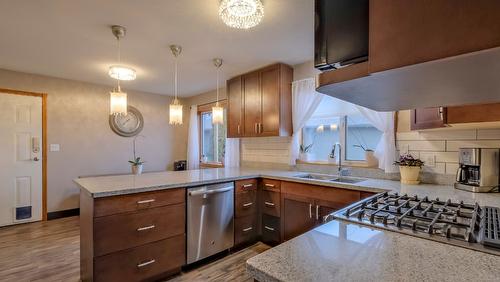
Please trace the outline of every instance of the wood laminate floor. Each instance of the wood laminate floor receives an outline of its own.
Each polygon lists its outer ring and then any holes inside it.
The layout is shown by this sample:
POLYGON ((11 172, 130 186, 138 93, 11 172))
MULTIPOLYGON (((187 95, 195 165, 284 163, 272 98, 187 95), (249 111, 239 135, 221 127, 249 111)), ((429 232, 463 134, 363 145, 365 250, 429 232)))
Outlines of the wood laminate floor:
MULTIPOLYGON (((79 247, 79 222, 77 216, 49 221, 25 224, 0 228, 0 281, 13 281, 17 282, 32 281, 79 281, 79 258, 80 254, 79 247)), ((203 265, 174 277, 170 281, 253 281, 246 273, 245 264, 247 259, 270 248, 266 244, 258 243, 252 246, 213 262, 203 265)))

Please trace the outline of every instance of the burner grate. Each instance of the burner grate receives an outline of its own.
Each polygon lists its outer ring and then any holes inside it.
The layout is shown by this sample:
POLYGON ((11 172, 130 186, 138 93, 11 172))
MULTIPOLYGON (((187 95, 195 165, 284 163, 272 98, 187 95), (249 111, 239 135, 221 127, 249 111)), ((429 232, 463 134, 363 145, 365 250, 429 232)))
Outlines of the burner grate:
POLYGON ((484 207, 482 215, 481 232, 482 240, 481 240, 484 245, 500 248, 500 208, 492 207, 484 207))

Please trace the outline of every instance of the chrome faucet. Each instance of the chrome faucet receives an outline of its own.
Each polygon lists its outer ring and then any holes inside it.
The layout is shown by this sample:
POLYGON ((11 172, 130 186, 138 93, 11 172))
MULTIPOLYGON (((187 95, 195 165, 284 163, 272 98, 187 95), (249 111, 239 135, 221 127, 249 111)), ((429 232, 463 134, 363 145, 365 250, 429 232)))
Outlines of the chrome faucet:
POLYGON ((336 158, 336 149, 337 145, 339 149, 338 152, 339 156, 338 161, 338 175, 339 179, 340 177, 348 174, 349 172, 343 169, 342 166, 342 147, 340 143, 338 142, 336 142, 333 147, 333 148, 332 152, 333 158, 336 158))

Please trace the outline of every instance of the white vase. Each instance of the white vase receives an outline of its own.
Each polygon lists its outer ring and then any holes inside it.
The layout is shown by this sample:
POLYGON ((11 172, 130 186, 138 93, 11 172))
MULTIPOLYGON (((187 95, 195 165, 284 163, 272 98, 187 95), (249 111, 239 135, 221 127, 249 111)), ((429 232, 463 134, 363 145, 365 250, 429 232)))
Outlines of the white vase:
POLYGON ((131 166, 132 170, 132 174, 137 175, 138 175, 142 174, 143 168, 143 164, 139 164, 141 165, 133 165, 131 166))
POLYGON ((400 166, 401 182, 402 184, 406 184, 415 185, 420 183, 419 177, 421 169, 420 167, 414 166, 400 166))
POLYGON ((374 151, 365 151, 365 159, 368 166, 369 167, 378 167, 378 160, 374 155, 374 151))
POLYGON ((312 157, 310 153, 303 153, 303 152, 299 154, 299 158, 301 161, 308 162, 312 160, 312 157))

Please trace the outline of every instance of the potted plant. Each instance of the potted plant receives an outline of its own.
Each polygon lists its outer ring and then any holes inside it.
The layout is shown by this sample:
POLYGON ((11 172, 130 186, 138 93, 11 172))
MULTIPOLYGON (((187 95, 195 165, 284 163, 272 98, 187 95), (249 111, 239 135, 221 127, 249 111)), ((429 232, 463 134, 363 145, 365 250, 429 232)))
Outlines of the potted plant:
POLYGON ((310 152, 312 148, 313 144, 312 143, 308 145, 300 145, 300 150, 299 159, 306 162, 309 161, 313 160, 312 159, 310 152))
POLYGON ((374 150, 368 148, 360 144, 358 145, 352 145, 355 147, 361 148, 365 153, 365 158, 366 162, 369 167, 377 167, 378 165, 378 160, 374 155, 374 150))
POLYGON ((130 165, 131 163, 132 172, 133 174, 138 175, 142 174, 144 161, 143 160, 142 162, 140 157, 137 157, 133 160, 129 160, 130 165))
POLYGON ((424 162, 420 159, 416 158, 409 154, 404 155, 400 156, 399 160, 394 162, 394 164, 399 166, 401 177, 401 183, 406 184, 418 184, 420 183, 419 179, 419 175, 422 167, 424 166, 424 162))

